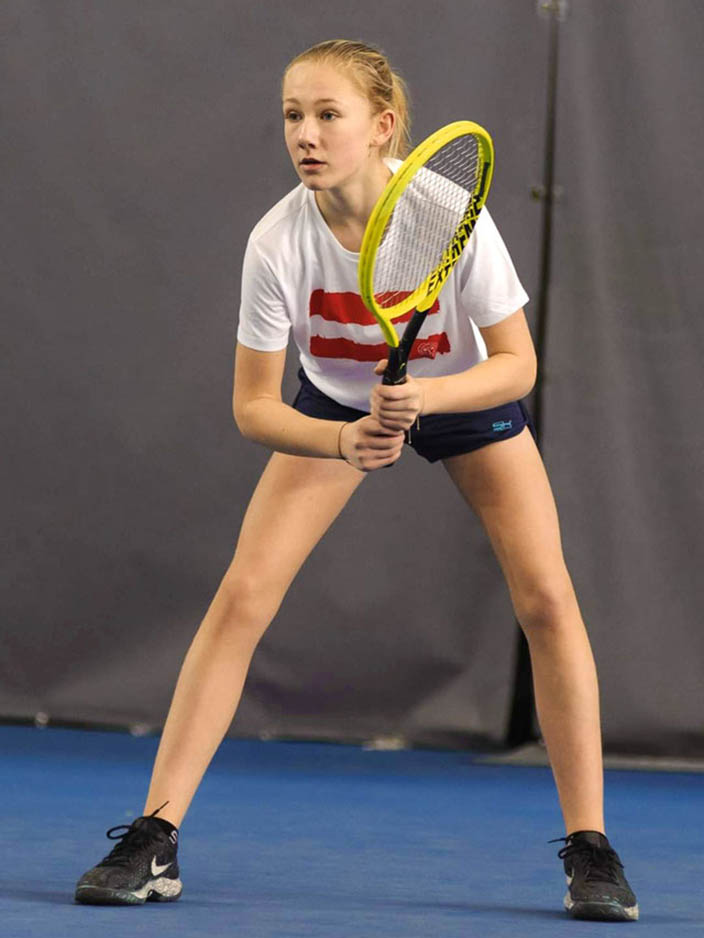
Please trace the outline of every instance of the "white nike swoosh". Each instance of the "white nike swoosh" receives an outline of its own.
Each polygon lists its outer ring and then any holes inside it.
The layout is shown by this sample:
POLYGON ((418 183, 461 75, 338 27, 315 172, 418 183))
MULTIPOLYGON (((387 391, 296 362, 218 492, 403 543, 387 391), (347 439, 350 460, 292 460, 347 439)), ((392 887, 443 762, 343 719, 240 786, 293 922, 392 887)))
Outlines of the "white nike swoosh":
POLYGON ((168 867, 172 865, 171 863, 167 863, 166 865, 162 866, 157 865, 156 860, 156 856, 154 856, 152 860, 151 867, 151 871, 153 876, 158 876, 165 871, 168 867))

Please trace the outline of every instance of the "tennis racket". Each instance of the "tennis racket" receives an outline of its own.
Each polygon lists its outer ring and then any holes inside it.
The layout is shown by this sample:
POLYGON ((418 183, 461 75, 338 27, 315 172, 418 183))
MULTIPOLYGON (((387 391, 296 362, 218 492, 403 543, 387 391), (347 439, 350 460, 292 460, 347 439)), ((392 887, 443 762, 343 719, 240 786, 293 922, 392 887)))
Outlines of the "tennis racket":
POLYGON ((405 382, 407 362, 419 329, 468 242, 487 196, 493 171, 493 144, 487 132, 477 124, 467 121, 458 121, 445 126, 428 137, 411 152, 386 186, 370 215, 362 242, 358 268, 359 287, 363 302, 379 323, 389 348, 388 364, 381 383, 394 385, 405 382), (395 326, 402 319, 407 324, 400 339, 395 326))

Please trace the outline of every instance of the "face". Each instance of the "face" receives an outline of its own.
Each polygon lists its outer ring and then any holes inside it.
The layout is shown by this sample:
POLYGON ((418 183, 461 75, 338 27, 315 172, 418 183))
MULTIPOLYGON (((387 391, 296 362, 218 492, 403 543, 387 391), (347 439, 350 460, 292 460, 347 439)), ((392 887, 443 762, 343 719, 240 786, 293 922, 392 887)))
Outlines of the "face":
POLYGON ((283 107, 286 146, 300 178, 309 189, 322 190, 339 187, 352 180, 364 177, 371 167, 377 169, 380 159, 378 146, 386 140, 383 116, 372 116, 370 103, 363 93, 344 72, 329 64, 302 62, 291 67, 285 77, 283 89, 283 107))

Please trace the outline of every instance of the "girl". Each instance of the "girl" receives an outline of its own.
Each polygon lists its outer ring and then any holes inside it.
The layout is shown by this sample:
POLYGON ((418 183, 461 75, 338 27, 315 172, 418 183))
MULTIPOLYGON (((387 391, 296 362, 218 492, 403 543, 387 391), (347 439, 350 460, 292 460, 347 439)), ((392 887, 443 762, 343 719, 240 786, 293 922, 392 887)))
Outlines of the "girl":
POLYGON ((357 291, 357 256, 370 211, 407 148, 407 103, 403 84, 380 52, 362 43, 339 40, 320 43, 295 58, 285 71, 282 92, 286 146, 301 183, 262 218, 252 231, 245 254, 233 397, 234 417, 242 434, 274 450, 246 512, 234 557, 185 658, 159 746, 143 815, 123 831, 113 852, 78 881, 78 901, 125 903, 177 899, 181 892, 176 853, 179 826, 205 770, 232 721, 253 652, 308 555, 368 473, 396 462, 406 441, 431 462, 441 459, 452 481, 485 527, 506 579, 515 611, 530 647, 538 715, 560 799, 567 837, 561 852, 570 887, 564 903, 574 916, 626 920, 638 917, 637 903, 604 832, 601 748, 597 676, 585 628, 562 555, 556 510, 546 474, 520 401, 533 387, 537 362, 523 310, 527 298, 487 208, 482 212, 470 243, 440 296, 439 308, 417 342, 406 383, 392 388, 378 383, 386 362, 370 365, 370 347, 380 343, 381 333, 366 316, 357 291), (301 388, 292 406, 281 401, 281 383, 290 331, 299 350, 301 388), (475 340, 472 320, 484 339, 486 355, 475 340))

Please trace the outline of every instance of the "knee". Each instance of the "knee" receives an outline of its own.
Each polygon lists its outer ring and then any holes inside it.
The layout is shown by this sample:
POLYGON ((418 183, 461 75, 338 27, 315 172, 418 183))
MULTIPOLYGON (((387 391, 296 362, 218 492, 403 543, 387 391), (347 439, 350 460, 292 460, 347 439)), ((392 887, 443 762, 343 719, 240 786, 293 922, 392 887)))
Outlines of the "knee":
POLYGON ((564 575, 522 587, 513 598, 516 617, 527 638, 548 633, 556 633, 569 627, 574 619, 574 615, 578 610, 576 598, 569 576, 564 575))
POLYGON ((264 633, 277 611, 282 598, 271 585, 266 583, 262 576, 240 571, 234 572, 228 571, 221 583, 207 616, 209 627, 219 633, 231 634, 248 634, 256 640, 264 633))

